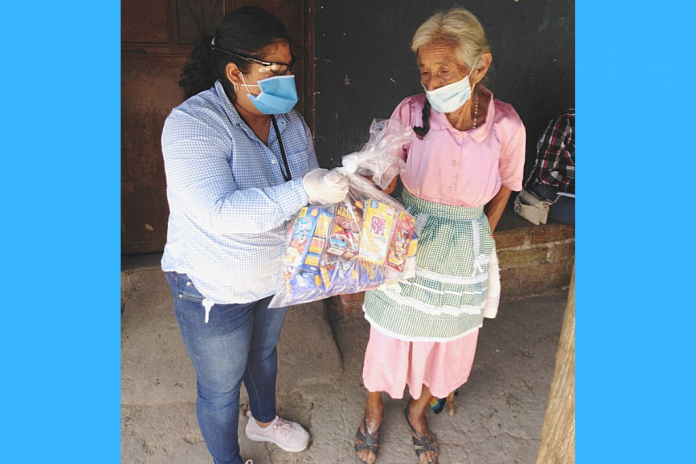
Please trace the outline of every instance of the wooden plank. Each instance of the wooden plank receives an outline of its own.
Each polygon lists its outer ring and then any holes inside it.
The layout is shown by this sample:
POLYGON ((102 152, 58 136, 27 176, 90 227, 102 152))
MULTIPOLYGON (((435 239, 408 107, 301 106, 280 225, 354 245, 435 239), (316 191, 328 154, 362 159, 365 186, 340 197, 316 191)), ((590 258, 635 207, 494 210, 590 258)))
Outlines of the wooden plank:
POLYGON ((164 0, 155 1, 133 0, 123 0, 121 4, 122 11, 121 34, 121 39, 122 43, 134 43, 169 44, 167 28, 167 2, 164 0))
POLYGON ((179 75, 187 57, 147 57, 136 55, 123 55, 122 62, 122 248, 125 254, 161 250, 165 244, 168 213, 166 194, 166 182, 160 141, 163 124, 170 111, 182 101, 182 91, 178 85, 179 75))
POLYGON ((573 269, 568 299, 556 360, 555 372, 552 383, 536 464, 571 464, 575 462, 575 301, 575 270, 573 269))

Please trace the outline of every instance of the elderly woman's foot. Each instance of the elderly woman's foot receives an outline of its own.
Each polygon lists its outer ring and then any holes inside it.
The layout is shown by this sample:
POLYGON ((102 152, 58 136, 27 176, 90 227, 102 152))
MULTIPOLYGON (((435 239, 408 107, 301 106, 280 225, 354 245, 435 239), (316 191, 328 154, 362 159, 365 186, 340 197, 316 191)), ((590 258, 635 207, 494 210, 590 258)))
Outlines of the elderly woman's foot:
POLYGON ((436 436, 429 428, 425 416, 425 409, 418 408, 415 401, 410 401, 404 410, 404 414, 411 431, 414 450, 419 459, 422 464, 438 464, 439 449, 436 436))
POLYGON ((360 425, 356 434, 355 447, 358 459, 364 463, 371 464, 375 462, 379 448, 381 435, 381 429, 383 418, 383 413, 384 407, 381 401, 377 404, 372 404, 368 401, 365 411, 363 420, 360 425))

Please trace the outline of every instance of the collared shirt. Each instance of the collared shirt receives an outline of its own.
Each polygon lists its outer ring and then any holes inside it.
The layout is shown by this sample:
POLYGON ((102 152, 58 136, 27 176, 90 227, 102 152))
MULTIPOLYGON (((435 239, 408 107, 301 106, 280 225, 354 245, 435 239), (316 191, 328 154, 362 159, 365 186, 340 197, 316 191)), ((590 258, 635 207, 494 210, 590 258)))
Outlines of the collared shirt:
MULTIPOLYGON (((524 125, 512 106, 494 98, 488 90, 481 89, 491 96, 485 123, 473 130, 461 131, 452 126, 446 115, 431 108, 429 121, 430 129, 425 138, 413 140, 405 150, 406 166, 401 178, 404 185, 412 194, 425 200, 453 206, 479 207, 488 203, 498 192, 503 185, 516 192, 522 189, 526 134, 524 125)), ((397 107, 391 117, 399 120, 410 126, 422 126, 422 111, 426 98, 425 93, 405 98, 397 107)))
POLYGON ((162 270, 187 274, 201 294, 215 303, 248 303, 274 294, 279 283, 281 263, 286 241, 286 224, 308 201, 301 178, 309 171, 319 167, 314 150, 311 134, 302 117, 294 111, 276 117, 293 180, 286 182, 281 171, 284 167, 276 134, 271 124, 267 147, 241 118, 218 80, 214 87, 190 98, 174 109, 165 121, 162 142, 170 212, 166 244, 162 261, 162 270))
POLYGON ((572 108, 567 110, 560 116, 550 121, 547 127, 537 143, 537 154, 534 172, 536 177, 535 182, 539 180, 543 183, 558 190, 575 194, 575 161, 574 157, 575 147, 575 110, 572 108))

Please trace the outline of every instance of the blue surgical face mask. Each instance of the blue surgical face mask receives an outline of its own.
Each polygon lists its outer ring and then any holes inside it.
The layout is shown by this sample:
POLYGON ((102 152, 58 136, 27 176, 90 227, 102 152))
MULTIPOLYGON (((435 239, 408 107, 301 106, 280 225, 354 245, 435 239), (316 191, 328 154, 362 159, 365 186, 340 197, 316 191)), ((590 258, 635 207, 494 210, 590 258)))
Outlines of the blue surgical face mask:
POLYGON ((283 114, 289 112, 294 107, 298 100, 297 92, 295 82, 294 75, 280 76, 276 76, 260 80, 257 85, 247 85, 244 80, 244 76, 242 75, 244 85, 247 89, 248 96, 254 106, 263 114, 283 114), (259 87, 261 91, 258 95, 253 95, 249 92, 248 87, 259 87))
POLYGON ((428 100, 433 108, 440 113, 450 113, 456 110, 466 103, 471 97, 472 88, 470 84, 469 77, 475 68, 474 64, 469 74, 461 80, 444 86, 429 92, 422 83, 428 100))

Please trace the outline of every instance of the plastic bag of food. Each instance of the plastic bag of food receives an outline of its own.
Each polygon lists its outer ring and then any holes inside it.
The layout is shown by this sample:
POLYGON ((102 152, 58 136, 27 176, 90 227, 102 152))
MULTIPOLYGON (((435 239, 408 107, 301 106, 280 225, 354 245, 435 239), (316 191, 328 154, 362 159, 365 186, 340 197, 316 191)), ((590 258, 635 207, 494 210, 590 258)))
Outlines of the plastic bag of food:
POLYGON ((405 165, 401 157, 404 145, 414 138, 412 128, 404 128, 395 120, 374 120, 370 130, 370 139, 362 150, 343 157, 343 166, 339 168, 349 179, 349 192, 344 201, 336 204, 304 207, 291 221, 288 235, 286 252, 282 264, 282 281, 269 307, 281 307, 323 299, 333 295, 362 292, 409 277, 409 260, 414 261, 417 251, 417 222, 399 202, 375 186, 386 187, 405 165), (374 180, 374 184, 363 176, 369 176, 374 180))

